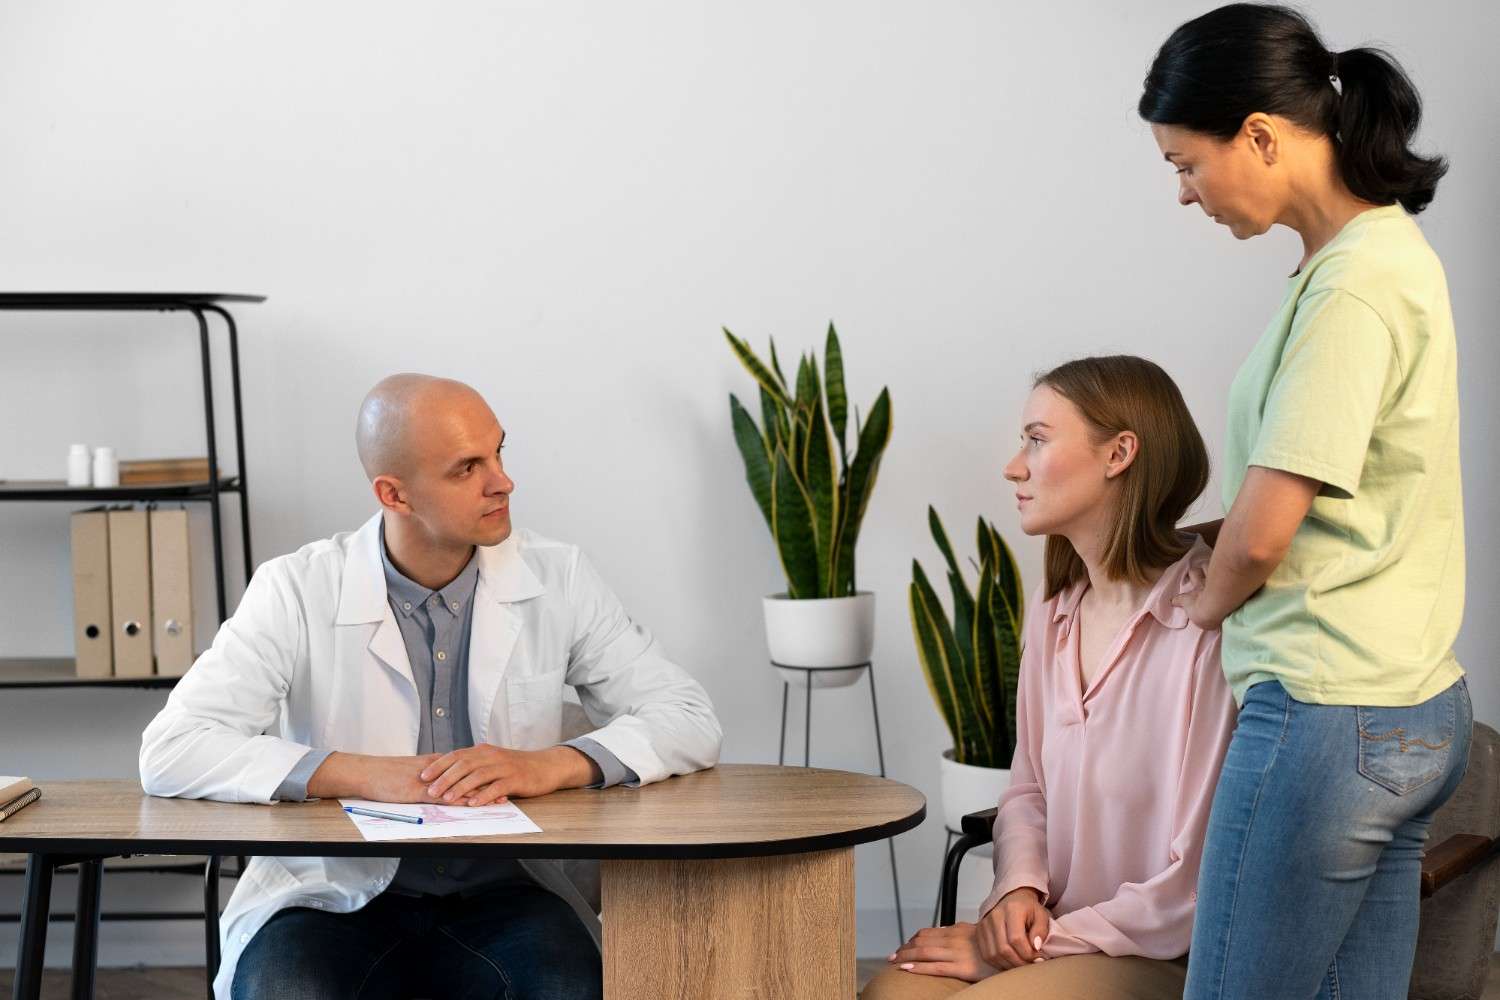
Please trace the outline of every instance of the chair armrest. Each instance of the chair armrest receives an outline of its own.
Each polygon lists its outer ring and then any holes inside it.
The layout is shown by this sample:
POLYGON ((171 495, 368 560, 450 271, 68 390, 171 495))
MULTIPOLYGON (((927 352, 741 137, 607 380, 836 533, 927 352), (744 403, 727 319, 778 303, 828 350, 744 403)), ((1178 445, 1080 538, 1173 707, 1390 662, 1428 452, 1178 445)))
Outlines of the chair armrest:
POLYGON ((964 815, 961 821, 961 832, 971 838, 986 842, 993 840, 993 830, 998 808, 993 807, 988 809, 964 815))
POLYGON ((1458 834, 1452 836, 1428 852, 1423 858, 1421 874, 1421 894, 1424 898, 1430 896, 1443 886, 1474 869, 1500 851, 1496 839, 1472 834, 1458 834))
POLYGON ((959 868, 965 854, 969 851, 993 841, 993 830, 998 808, 989 809, 964 815, 961 821, 962 830, 958 838, 952 842, 945 857, 938 901, 939 926, 951 926, 955 918, 957 884, 959 868))

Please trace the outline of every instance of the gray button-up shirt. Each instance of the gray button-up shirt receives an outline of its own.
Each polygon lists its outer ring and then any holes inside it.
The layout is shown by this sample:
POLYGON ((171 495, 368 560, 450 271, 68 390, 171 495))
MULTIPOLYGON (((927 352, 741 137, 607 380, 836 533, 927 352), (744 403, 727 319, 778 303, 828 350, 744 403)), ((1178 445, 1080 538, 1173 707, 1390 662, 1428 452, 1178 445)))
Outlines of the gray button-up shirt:
MULTIPOLYGON (((435 592, 406 577, 391 563, 381 530, 381 551, 388 596, 407 652, 419 699, 418 754, 444 753, 474 745, 468 711, 468 661, 472 622, 472 606, 477 587, 478 565, 477 553, 451 582, 435 592)), ((402 859, 389 891, 411 894, 444 894, 477 889, 492 882, 525 876, 515 860, 477 859, 402 859)), ((594 740, 582 736, 565 743, 585 754, 599 766, 604 780, 592 787, 599 788, 639 778, 614 755, 594 740)), ((277 800, 306 800, 307 782, 333 749, 314 749, 305 754, 276 791, 277 800)))

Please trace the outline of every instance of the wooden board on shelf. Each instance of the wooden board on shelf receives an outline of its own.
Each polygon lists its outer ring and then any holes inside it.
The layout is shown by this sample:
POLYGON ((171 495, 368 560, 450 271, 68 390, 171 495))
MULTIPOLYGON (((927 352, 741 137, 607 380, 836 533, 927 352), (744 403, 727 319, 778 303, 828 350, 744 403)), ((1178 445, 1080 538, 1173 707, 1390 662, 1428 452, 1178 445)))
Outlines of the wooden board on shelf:
MULTIPOLYGON (((109 500, 149 500, 204 499, 211 495, 210 485, 207 481, 147 484, 124 484, 113 487, 73 487, 60 480, 0 480, 0 501, 36 501, 57 500, 93 503, 109 500)), ((219 494, 239 492, 241 485, 237 477, 221 477, 219 484, 219 494)))
POLYGON ((0 657, 0 688, 37 687, 81 687, 166 688, 174 686, 180 678, 168 676, 118 677, 114 676, 99 678, 77 677, 74 658, 32 657, 0 657))

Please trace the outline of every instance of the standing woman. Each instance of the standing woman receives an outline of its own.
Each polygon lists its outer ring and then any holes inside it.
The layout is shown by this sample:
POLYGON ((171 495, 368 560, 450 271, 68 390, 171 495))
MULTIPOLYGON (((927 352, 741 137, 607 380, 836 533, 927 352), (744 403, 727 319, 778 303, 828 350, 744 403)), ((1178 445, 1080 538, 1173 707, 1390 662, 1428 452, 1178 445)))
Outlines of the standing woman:
POLYGON ((1412 218, 1429 204, 1447 164, 1411 151, 1421 100, 1392 58, 1369 47, 1331 53, 1302 14, 1280 7, 1235 3, 1183 24, 1165 42, 1150 68, 1138 109, 1180 179, 1179 202, 1195 205, 1242 240, 1284 224, 1300 233, 1304 249, 1279 308, 1242 365, 1229 394, 1223 494, 1227 511, 1202 591, 1181 600, 1196 626, 1223 629, 1222 663, 1241 712, 1217 787, 1201 869, 1186 998, 1405 998, 1417 935, 1420 859, 1433 812, 1452 794, 1466 767, 1473 716, 1462 671, 1451 650, 1463 614, 1464 576, 1455 338, 1443 268, 1412 218))

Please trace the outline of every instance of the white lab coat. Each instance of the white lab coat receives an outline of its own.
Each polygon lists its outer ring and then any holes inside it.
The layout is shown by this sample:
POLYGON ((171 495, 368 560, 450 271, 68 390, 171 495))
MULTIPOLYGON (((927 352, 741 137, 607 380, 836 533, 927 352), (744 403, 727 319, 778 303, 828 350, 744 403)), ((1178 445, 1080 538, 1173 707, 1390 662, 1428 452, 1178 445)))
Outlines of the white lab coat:
MULTIPOLYGON (((313 543, 259 566, 238 608, 143 733, 139 772, 147 794, 267 804, 309 747, 387 756, 416 754, 419 702, 403 639, 387 599, 377 514, 357 531, 313 543)), ((642 785, 715 765, 723 736, 707 695, 626 612, 579 549, 520 530, 498 546, 481 548, 469 654, 468 703, 474 741, 519 749, 542 749, 560 742, 564 686, 572 686, 597 729, 587 734, 635 772, 642 785)), ((397 859, 256 857, 241 877, 221 918, 222 964, 214 985, 217 997, 227 1000, 237 960, 257 930, 282 908, 304 906, 345 913, 361 908, 390 884, 397 870, 397 859)), ((598 942, 597 866, 591 862, 526 862, 532 877, 574 905, 598 942)))

